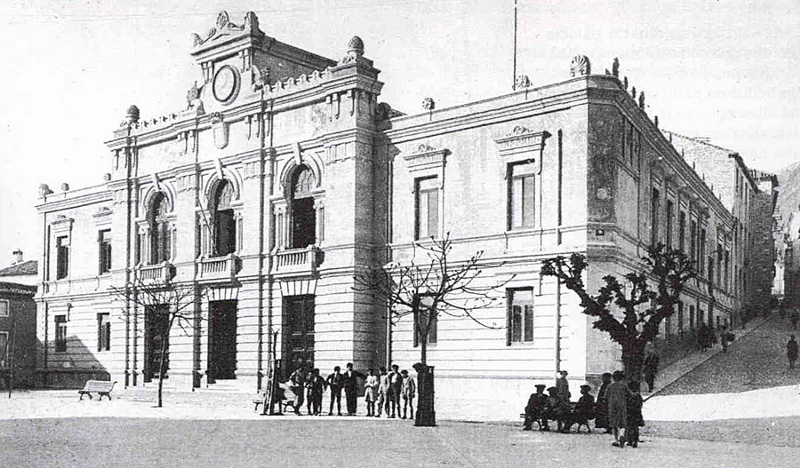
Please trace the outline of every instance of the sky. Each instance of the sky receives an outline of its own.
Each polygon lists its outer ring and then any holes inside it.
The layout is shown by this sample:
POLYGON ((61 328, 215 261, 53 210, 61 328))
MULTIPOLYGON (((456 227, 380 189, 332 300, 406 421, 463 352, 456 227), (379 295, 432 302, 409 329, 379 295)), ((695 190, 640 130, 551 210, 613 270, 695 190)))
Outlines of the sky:
MULTIPOLYGON (((39 183, 47 183, 55 191, 66 181, 72 189, 99 184, 112 163, 105 144, 131 104, 136 104, 146 119, 183 109, 187 90, 200 73, 189 54, 192 32, 204 36, 224 8, 233 22, 240 25, 246 10, 258 14, 262 31, 279 40, 337 60, 345 54, 350 37, 358 34, 365 42, 365 56, 373 60, 385 85, 380 99, 407 113, 420 112, 423 98, 432 96, 438 108, 463 104, 509 92, 513 81, 513 0, 219 0, 3 0, 0 9, 0 255, 0 267, 11 263, 11 251, 21 247, 27 259, 39 258, 40 221, 36 209, 39 183)), ((648 114, 658 115, 661 127, 686 135, 710 138, 710 142, 739 152, 750 167, 773 172, 800 160, 798 124, 800 117, 800 5, 795 1, 684 0, 636 1, 592 0, 518 0, 518 74, 528 74, 534 87, 568 79, 571 58, 580 53, 590 58, 594 73, 603 73, 618 56, 621 72, 640 91, 645 90, 648 114)))

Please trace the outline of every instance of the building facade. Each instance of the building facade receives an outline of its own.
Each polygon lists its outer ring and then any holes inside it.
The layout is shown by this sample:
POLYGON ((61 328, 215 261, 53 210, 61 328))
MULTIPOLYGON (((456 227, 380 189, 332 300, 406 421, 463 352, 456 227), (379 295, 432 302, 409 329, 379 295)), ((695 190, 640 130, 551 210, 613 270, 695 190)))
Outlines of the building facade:
MULTIPOLYGON (((280 359, 286 371, 302 359, 325 371, 349 361, 363 369, 395 362, 407 369, 420 358, 410 318, 391 324, 383 303, 355 286, 354 275, 390 262, 409 263, 414 244, 449 234, 453 241, 452 262, 462 261, 481 249, 482 281, 507 283, 491 305, 474 313, 486 326, 441 314, 427 360, 436 368, 438 397, 460 399, 491 390, 495 401, 514 401, 530 391, 531 379, 551 380, 557 370, 568 369, 575 385, 619 367, 620 350, 581 313, 576 295, 539 274, 543 259, 578 251, 588 256, 587 286, 596 291, 603 276, 640 269, 647 244, 660 241, 683 249, 702 265, 699 277, 688 286, 676 316, 664 326, 667 333, 684 333, 701 322, 733 321, 742 305, 741 291, 733 288, 732 259, 716 253, 737 250, 736 219, 645 114, 643 94, 637 98, 615 74, 593 75, 587 57, 574 57, 566 81, 535 88, 522 76, 512 93, 457 107, 436 110, 434 99, 425 99, 420 113, 405 115, 378 101, 383 84, 360 39, 355 36, 338 62, 301 50, 263 34, 253 12, 237 25, 223 11, 209 36, 196 36, 192 54, 203 76, 188 88, 186 109, 163 117, 144 119, 133 105, 108 143, 110 172, 98 186, 54 193, 46 186, 40 187, 43 254, 39 302, 40 370, 60 369, 66 365, 106 372, 129 387, 153 384, 158 344, 168 339, 169 384, 184 389, 224 386, 250 391, 260 387, 270 359, 280 359), (195 326, 163 338, 151 330, 152 311, 108 293, 136 279, 193 286, 195 326)), ((517 403, 499 411, 510 418, 518 415, 517 403)))

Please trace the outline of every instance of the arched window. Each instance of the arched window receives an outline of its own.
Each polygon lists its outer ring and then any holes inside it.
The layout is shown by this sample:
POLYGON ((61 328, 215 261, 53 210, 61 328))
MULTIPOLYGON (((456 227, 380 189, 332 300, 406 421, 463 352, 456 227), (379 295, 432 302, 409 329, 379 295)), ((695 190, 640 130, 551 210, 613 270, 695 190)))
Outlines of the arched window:
POLYGON ((232 204, 235 198, 232 184, 226 180, 222 180, 216 190, 214 201, 213 221, 214 243, 214 256, 223 256, 228 255, 236 251, 236 247, 237 229, 232 204))
POLYGON ((314 200, 311 194, 311 189, 316 186, 316 179, 312 171, 307 166, 300 166, 295 172, 292 178, 291 195, 291 248, 304 248, 316 242, 316 215, 314 205, 314 200))
POLYGON ((150 229, 150 256, 149 260, 150 264, 157 264, 169 260, 171 256, 171 238, 169 230, 169 224, 167 220, 167 215, 168 207, 166 198, 163 193, 157 193, 152 201, 148 215, 148 221, 150 229))

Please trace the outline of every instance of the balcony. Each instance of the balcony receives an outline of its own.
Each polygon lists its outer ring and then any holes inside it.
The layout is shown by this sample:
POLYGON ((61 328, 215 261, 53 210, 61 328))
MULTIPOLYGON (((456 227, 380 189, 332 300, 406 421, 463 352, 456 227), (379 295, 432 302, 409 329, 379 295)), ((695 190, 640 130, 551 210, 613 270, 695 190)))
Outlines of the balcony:
POLYGON ((143 265, 137 268, 138 273, 137 274, 139 280, 146 284, 150 284, 167 283, 175 277, 175 270, 171 263, 165 261, 160 263, 152 265, 143 265))
POLYGON ((233 281, 239 270, 239 260, 237 256, 232 253, 223 257, 210 257, 212 258, 201 257, 199 261, 199 280, 212 280, 233 281))
POLYGON ((273 254, 272 273, 279 275, 314 275, 318 266, 323 262, 323 252, 317 247, 312 245, 305 248, 285 250, 280 250, 273 254))

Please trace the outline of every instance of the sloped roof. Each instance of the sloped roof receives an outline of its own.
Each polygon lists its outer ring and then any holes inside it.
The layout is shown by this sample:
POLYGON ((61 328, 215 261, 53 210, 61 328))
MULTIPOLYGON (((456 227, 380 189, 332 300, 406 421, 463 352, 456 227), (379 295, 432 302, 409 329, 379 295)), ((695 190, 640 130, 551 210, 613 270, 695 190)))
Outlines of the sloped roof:
POLYGON ((38 275, 38 260, 29 260, 1 269, 0 270, 0 276, 10 276, 33 275, 38 275))

